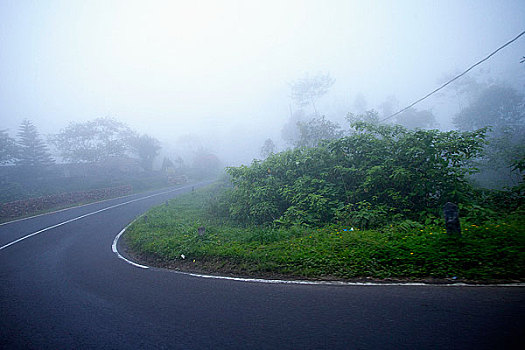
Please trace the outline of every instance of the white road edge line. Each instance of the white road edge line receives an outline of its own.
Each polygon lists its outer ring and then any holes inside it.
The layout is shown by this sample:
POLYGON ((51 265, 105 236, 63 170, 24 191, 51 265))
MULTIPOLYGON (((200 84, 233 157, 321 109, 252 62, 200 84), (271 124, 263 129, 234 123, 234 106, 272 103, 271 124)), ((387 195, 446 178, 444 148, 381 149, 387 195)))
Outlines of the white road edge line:
POLYGON ((68 220, 45 228, 22 237, 6 244, 0 247, 0 251, 9 247, 10 246, 37 235, 44 232, 55 228, 81 219, 96 214, 125 205, 142 200, 169 193, 184 189, 194 185, 189 185, 187 186, 181 187, 167 191, 157 193, 143 197, 138 198, 128 201, 107 207, 99 210, 76 217, 68 220))
POLYGON ((118 241, 123 233, 124 233, 129 226, 129 225, 120 231, 120 232, 115 238, 112 244, 112 250, 119 258, 132 265, 139 268, 145 269, 149 269, 149 267, 144 265, 139 264, 131 261, 127 259, 119 253, 117 247, 118 241))
MULTIPOLYGON (((248 278, 214 275, 200 274, 162 268, 155 268, 154 270, 169 272, 200 278, 237 281, 242 282, 262 283, 271 284, 285 284, 308 285, 348 286, 407 286, 452 287, 525 287, 525 283, 492 284, 472 284, 460 283, 438 284, 424 283, 420 282, 394 283, 362 282, 327 281, 286 280, 274 279, 248 278)), ((135 220, 134 220, 119 233, 115 238, 112 245, 113 252, 121 259, 133 266, 148 270, 151 267, 133 262, 127 259, 120 254, 117 247, 118 241, 122 235, 126 230, 135 220)))

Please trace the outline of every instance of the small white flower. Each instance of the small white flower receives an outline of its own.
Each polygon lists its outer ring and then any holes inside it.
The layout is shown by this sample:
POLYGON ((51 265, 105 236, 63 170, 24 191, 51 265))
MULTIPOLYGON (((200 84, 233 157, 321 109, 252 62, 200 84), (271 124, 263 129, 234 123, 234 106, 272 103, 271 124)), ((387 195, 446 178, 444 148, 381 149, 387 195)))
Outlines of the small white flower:
POLYGON ((183 254, 181 254, 181 258, 184 259, 185 259, 185 255, 183 254))

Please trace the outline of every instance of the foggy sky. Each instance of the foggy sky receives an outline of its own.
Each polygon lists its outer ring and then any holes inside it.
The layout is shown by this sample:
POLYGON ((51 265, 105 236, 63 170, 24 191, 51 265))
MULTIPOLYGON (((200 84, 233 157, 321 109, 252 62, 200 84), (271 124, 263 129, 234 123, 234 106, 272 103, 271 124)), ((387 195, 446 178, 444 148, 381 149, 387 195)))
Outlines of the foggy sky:
MULTIPOLYGON (((177 148, 176 141, 185 135, 195 135, 206 147, 217 152, 226 163, 248 162, 256 156, 265 138, 272 137, 281 148, 280 131, 290 115, 290 82, 307 74, 328 73, 337 80, 332 89, 319 103, 319 112, 339 121, 350 111, 357 95, 364 96, 368 108, 376 108, 391 95, 395 95, 401 108, 434 89, 448 77, 465 69, 525 29, 525 1, 343 1, 129 1, 16 1, 0 0, 0 129, 8 129, 13 137, 23 118, 32 120, 42 134, 55 133, 72 121, 85 121, 108 115, 122 121, 133 128, 159 138, 167 151, 177 148)), ((523 92, 525 88, 525 64, 518 63, 525 54, 525 39, 523 37, 472 73, 512 84, 523 92)), ((416 108, 432 108, 443 128, 449 128, 454 109, 446 98, 433 97, 416 108)))

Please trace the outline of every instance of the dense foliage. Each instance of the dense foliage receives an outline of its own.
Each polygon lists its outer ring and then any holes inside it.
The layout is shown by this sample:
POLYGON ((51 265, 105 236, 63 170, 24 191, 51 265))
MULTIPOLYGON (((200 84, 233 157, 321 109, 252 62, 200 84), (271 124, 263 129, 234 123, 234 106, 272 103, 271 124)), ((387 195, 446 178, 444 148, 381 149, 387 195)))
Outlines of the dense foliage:
POLYGON ((234 186, 222 200, 229 209, 228 215, 239 222, 249 224, 268 224, 273 223, 317 225, 337 221, 358 227, 380 226, 396 218, 420 219, 439 215, 441 206, 448 201, 463 203, 467 201, 473 190, 466 179, 466 175, 476 170, 469 168, 467 162, 478 155, 483 146, 485 129, 462 132, 455 131, 443 132, 436 130, 408 130, 400 126, 376 125, 357 121, 351 126, 356 130, 351 135, 326 142, 314 148, 298 148, 275 154, 263 161, 254 161, 251 166, 232 167, 227 170, 234 186))

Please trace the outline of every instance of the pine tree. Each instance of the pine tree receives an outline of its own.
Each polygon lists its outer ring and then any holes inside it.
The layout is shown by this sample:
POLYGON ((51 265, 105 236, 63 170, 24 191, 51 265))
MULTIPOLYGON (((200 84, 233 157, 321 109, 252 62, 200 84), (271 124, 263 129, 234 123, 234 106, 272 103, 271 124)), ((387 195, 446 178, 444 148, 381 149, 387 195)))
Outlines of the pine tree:
POLYGON ((18 144, 18 151, 16 165, 24 167, 30 167, 34 168, 39 167, 45 167, 55 163, 51 156, 46 145, 40 136, 35 126, 28 120, 24 120, 19 127, 17 146, 18 144))

